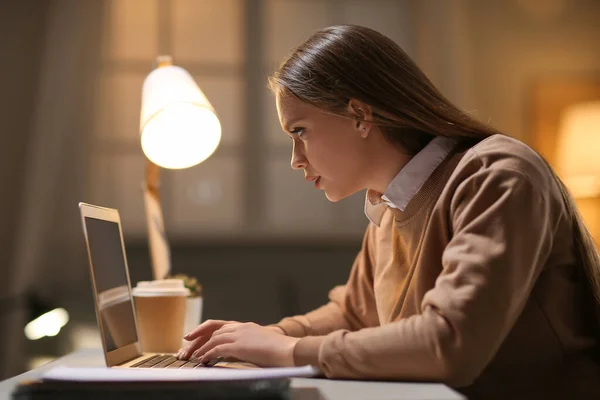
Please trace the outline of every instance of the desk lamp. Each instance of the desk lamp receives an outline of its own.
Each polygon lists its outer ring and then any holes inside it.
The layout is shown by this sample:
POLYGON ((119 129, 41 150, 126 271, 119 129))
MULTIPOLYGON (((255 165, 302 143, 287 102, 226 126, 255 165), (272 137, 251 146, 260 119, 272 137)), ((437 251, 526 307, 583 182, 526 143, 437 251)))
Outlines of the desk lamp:
POLYGON ((173 64, 170 56, 159 56, 156 61, 156 66, 143 82, 140 125, 141 145, 147 160, 145 176, 144 197, 151 260, 154 279, 163 279, 170 274, 171 266, 170 251, 165 231, 159 193, 160 179, 160 168, 181 169, 192 167, 207 159, 216 150, 221 138, 221 126, 214 109, 204 94, 187 71, 173 64))

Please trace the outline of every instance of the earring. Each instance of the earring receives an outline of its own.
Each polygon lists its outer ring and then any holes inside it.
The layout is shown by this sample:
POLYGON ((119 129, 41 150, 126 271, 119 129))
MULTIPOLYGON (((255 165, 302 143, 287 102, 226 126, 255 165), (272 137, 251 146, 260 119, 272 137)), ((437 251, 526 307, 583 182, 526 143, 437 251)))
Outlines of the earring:
POLYGON ((364 133, 366 131, 366 127, 362 126, 364 127, 361 127, 361 129, 364 133))

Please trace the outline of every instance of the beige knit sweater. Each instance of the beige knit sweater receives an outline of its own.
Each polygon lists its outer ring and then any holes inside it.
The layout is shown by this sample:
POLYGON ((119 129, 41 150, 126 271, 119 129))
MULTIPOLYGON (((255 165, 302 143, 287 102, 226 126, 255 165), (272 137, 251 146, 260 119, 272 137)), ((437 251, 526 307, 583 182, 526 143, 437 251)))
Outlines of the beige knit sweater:
POLYGON ((580 266, 574 256, 571 221, 567 217, 559 189, 544 163, 535 152, 517 140, 498 135, 488 138, 471 148, 458 145, 434 172, 404 210, 388 208, 379 227, 370 224, 346 285, 335 288, 330 292, 330 303, 308 314, 284 319, 277 324, 290 336, 301 337, 294 350, 295 364, 317 364, 328 378, 339 378, 445 382, 473 398, 560 397, 576 398, 600 392, 600 369, 592 354, 598 354, 598 321, 594 312, 594 304, 580 266))

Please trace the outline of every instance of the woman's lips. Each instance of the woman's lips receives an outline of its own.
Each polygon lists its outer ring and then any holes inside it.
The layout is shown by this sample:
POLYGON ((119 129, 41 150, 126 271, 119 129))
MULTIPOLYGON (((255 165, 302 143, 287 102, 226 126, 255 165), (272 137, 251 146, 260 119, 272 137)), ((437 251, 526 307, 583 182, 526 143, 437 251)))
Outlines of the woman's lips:
POLYGON ((320 187, 319 183, 320 185, 321 176, 307 176, 306 175, 305 180, 314 182, 315 187, 318 189, 320 187))

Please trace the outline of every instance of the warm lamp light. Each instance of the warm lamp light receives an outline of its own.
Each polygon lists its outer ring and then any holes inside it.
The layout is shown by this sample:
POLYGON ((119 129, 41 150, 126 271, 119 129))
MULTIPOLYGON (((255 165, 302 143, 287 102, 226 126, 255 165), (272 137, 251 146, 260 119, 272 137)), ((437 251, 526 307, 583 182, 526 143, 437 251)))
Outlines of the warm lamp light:
POLYGON ((600 195, 600 101, 578 103, 569 107, 562 113, 559 134, 556 163, 557 169, 575 198, 588 198, 600 195))
POLYGON ((41 298, 32 293, 27 297, 27 303, 29 311, 28 322, 24 329, 25 336, 30 340, 37 340, 46 337, 56 336, 60 331, 69 321, 69 313, 63 308, 57 308, 49 301, 41 298))
POLYGON ((140 128, 142 148, 148 159, 159 166, 170 169, 178 169, 191 167, 205 160, 216 150, 221 138, 221 125, 211 104, 188 72, 177 66, 172 65, 170 58, 162 56, 158 62, 158 67, 147 76, 143 84, 140 128))
POLYGON ((556 162, 557 172, 559 173, 575 199, 580 212, 587 227, 597 243, 600 243, 600 101, 577 103, 566 109, 561 116, 556 162))
POLYGON ((181 169, 191 167, 200 163, 209 157, 216 150, 221 138, 221 126, 214 109, 204 94, 187 71, 172 64, 171 56, 159 56, 157 60, 157 66, 146 78, 143 84, 140 123, 141 146, 148 160, 146 171, 146 181, 144 195, 149 236, 150 252, 154 279, 163 279, 171 272, 170 251, 165 233, 159 193, 159 183, 160 167, 171 169, 181 169))
POLYGON ((57 308, 46 313, 29 322, 24 329, 24 333, 29 340, 37 340, 46 336, 50 337, 55 336, 60 332, 61 328, 67 324, 69 320, 69 315, 65 309, 61 308, 57 308))

